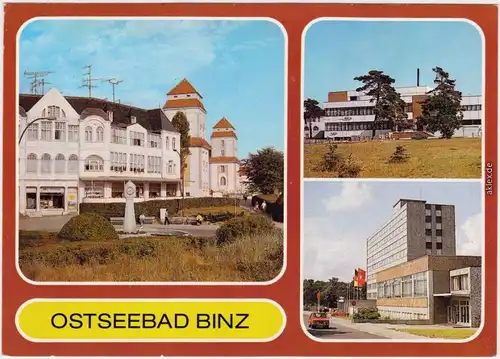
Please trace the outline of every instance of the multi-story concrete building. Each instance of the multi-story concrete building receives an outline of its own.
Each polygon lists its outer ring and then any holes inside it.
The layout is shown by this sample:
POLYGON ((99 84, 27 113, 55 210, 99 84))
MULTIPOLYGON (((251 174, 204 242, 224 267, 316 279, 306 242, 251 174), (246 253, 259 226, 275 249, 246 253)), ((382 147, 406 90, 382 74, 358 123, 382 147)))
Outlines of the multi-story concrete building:
POLYGON ((207 196, 242 191, 237 154, 237 137, 233 126, 226 120, 220 121, 214 130, 211 146, 205 139, 206 111, 201 102, 202 98, 186 79, 169 92, 163 111, 161 108, 148 110, 95 98, 63 96, 55 87, 43 95, 19 95, 19 135, 24 134, 20 141, 18 153, 19 195, 19 211, 26 215, 60 214, 78 211, 78 204, 84 202, 117 202, 126 201, 123 197, 124 184, 131 179, 137 187, 137 201, 181 196, 183 188, 185 196, 207 196), (184 112, 190 125, 190 155, 182 187, 180 172, 180 135, 170 121, 178 111, 184 112), (211 169, 219 173, 211 177, 211 169), (210 156, 213 145, 215 157, 210 156))
MULTIPOLYGON (((374 103, 372 97, 360 92, 349 91, 336 91, 328 93, 328 99, 323 106, 325 116, 311 123, 313 138, 333 139, 339 141, 358 141, 372 138, 375 117, 374 112, 374 103)), ((482 105, 482 97, 478 95, 464 95, 461 101, 463 114, 462 127, 455 131, 454 137, 482 137, 482 120, 483 116, 482 105)), ((414 86, 410 87, 399 87, 395 90, 400 93, 406 104, 405 110, 409 121, 413 121, 414 129, 416 129, 416 120, 421 114, 421 103, 425 100, 432 88, 424 86, 414 86)), ((375 133, 375 138, 387 137, 391 130, 386 122, 380 122, 377 126, 375 133)), ((304 127, 304 134, 307 139, 310 135, 309 124, 304 127)), ((432 134, 438 137, 439 133, 432 134)))
POLYGON ((376 305, 381 316, 393 319, 408 320, 417 320, 424 324, 450 324, 469 327, 479 327, 481 322, 481 257, 473 256, 445 256, 427 255, 389 268, 376 273, 376 280, 377 292, 376 305))
POLYGON ((455 223, 455 209, 453 205, 430 204, 423 200, 400 199, 393 207, 393 213, 387 221, 367 239, 367 299, 377 299, 377 293, 376 276, 378 272, 394 266, 426 255, 447 256, 454 256, 456 252, 455 223))

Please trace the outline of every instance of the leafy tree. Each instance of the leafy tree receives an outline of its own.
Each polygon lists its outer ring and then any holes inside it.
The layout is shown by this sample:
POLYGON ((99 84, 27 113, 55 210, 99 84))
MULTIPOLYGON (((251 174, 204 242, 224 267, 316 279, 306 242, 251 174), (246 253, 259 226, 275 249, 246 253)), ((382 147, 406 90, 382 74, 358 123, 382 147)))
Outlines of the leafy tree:
POLYGON ((358 297, 362 299, 366 298, 366 284, 360 289, 355 289, 353 286, 353 282, 345 282, 341 281, 337 278, 333 277, 327 281, 319 281, 311 279, 305 279, 303 282, 303 302, 304 306, 313 306, 317 305, 317 299, 316 294, 318 291, 321 293, 320 304, 329 307, 335 307, 340 297, 344 297, 345 299, 358 297))
POLYGON ((184 182, 184 175, 187 165, 187 158, 190 153, 189 149, 190 143, 190 134, 189 136, 190 126, 186 116, 183 112, 179 111, 174 115, 172 120, 172 124, 176 130, 180 133, 180 138, 181 172, 181 178, 184 182))
POLYGON ((278 192, 283 192, 284 184, 284 153, 271 147, 262 149, 258 150, 256 154, 250 154, 248 158, 242 161, 241 164, 247 176, 248 180, 247 184, 250 191, 257 192, 264 194, 272 194, 278 192))
POLYGON ((461 108, 461 104, 462 94, 454 88, 456 80, 450 78, 450 74, 440 67, 433 68, 433 69, 436 75, 434 82, 436 87, 428 93, 429 97, 422 103, 422 114, 418 119, 418 127, 433 132, 440 132, 442 138, 450 139, 456 130, 460 128, 463 115, 461 108))
POLYGON ((317 119, 321 118, 324 114, 324 110, 319 106, 319 102, 313 99, 308 99, 304 101, 304 118, 306 126, 308 126, 309 130, 309 138, 313 138, 312 129, 312 122, 317 119))
POLYGON ((372 132, 372 138, 374 138, 377 129, 382 129, 384 121, 387 122, 390 128, 397 127, 398 130, 407 127, 407 115, 405 111, 405 103, 401 98, 400 94, 396 91, 393 85, 395 80, 381 71, 377 70, 372 70, 366 75, 355 77, 354 80, 361 82, 365 84, 355 90, 359 92, 362 92, 371 97, 371 102, 375 102, 374 109, 374 113, 375 117, 372 132))

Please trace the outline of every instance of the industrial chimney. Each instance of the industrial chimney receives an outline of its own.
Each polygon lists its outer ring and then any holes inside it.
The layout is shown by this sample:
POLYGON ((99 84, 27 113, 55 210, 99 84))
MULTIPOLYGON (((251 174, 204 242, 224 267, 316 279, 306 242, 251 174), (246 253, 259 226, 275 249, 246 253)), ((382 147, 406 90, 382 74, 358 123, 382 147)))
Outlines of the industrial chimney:
POLYGON ((417 69, 417 87, 421 86, 420 85, 420 71, 418 67, 417 69))

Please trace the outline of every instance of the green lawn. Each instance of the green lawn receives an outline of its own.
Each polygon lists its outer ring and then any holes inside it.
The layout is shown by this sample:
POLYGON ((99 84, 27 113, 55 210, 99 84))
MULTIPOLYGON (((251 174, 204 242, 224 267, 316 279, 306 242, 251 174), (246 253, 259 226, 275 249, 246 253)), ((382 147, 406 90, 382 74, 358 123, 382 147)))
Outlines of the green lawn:
POLYGON ((470 337, 476 333, 476 329, 462 328, 407 328, 403 328, 401 329, 396 329, 396 331, 405 332, 410 334, 432 338, 449 339, 465 339, 470 337))
MULTIPOLYGON (((408 140, 380 141, 376 140, 359 143, 345 143, 337 145, 339 152, 345 155, 351 154, 354 161, 362 167, 359 178, 481 178, 481 139, 462 138, 447 139, 408 140), (398 145, 404 145, 410 157, 408 162, 400 164, 387 164, 388 160, 398 145)), ((306 144, 304 148, 304 178, 333 178, 338 176, 335 172, 322 172, 316 168, 328 148, 328 144, 306 144)))

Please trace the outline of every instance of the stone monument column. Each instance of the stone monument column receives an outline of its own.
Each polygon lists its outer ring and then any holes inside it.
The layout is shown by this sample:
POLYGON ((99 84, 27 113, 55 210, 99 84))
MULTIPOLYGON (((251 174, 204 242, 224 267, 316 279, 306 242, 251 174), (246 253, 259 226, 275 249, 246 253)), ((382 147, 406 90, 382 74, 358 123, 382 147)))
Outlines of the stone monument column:
POLYGON ((135 212, 134 203, 134 199, 136 196, 136 187, 134 183, 129 180, 125 185, 124 192, 126 200, 124 221, 123 224, 123 232, 128 234, 133 233, 137 233, 136 224, 135 212))

